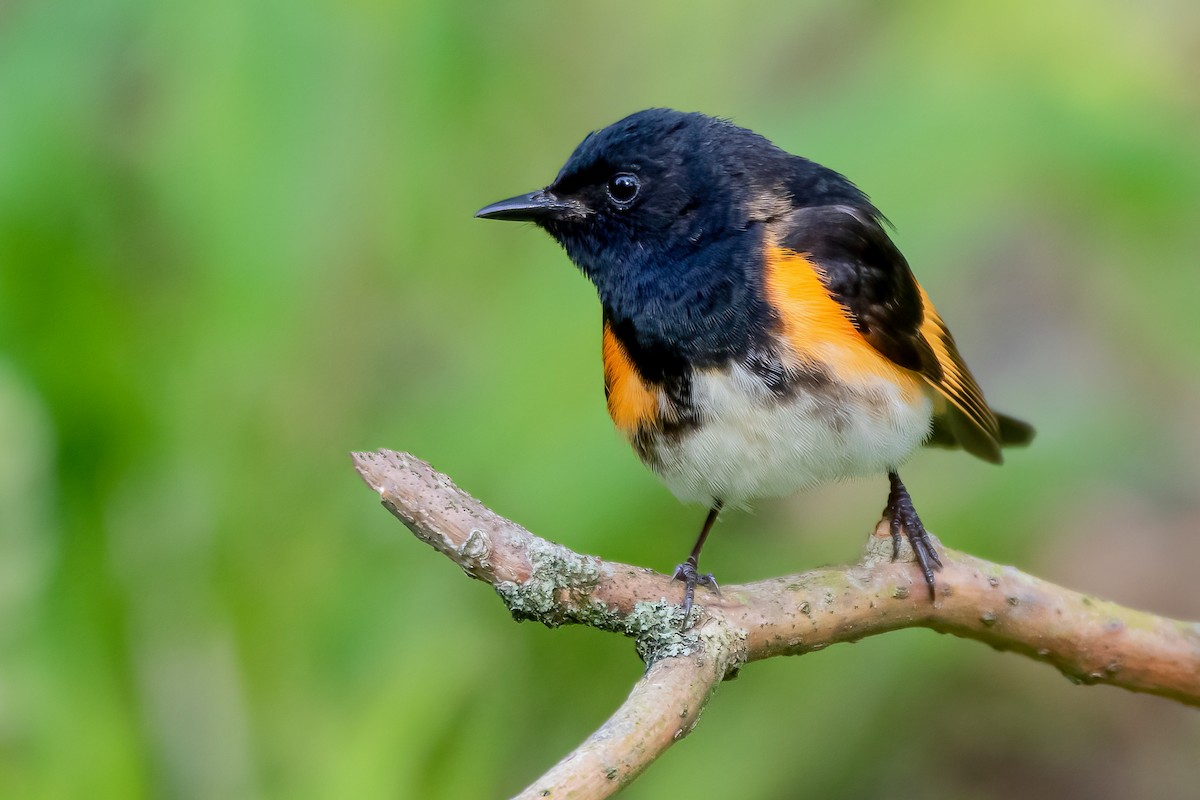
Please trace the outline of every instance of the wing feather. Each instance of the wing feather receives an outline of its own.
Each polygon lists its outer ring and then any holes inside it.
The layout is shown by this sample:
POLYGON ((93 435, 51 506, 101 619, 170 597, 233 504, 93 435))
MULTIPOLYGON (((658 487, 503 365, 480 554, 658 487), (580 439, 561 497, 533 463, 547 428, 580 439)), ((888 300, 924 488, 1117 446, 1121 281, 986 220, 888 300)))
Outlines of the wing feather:
POLYGON ((845 308, 858 331, 875 349, 896 364, 920 375, 948 402, 936 427, 940 444, 950 437, 970 453, 990 462, 1000 462, 1001 426, 959 352, 950 332, 915 279, 905 259, 883 229, 875 209, 838 205, 800 208, 783 220, 780 246, 802 253, 820 267, 817 271, 832 296, 845 308))

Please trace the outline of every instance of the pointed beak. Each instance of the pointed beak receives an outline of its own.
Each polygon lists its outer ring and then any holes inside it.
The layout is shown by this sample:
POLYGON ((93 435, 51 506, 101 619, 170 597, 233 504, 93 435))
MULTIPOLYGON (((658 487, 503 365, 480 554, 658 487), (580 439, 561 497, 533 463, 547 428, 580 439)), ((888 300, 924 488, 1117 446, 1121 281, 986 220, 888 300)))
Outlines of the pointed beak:
POLYGON ((547 190, 543 189, 490 204, 476 212, 475 217, 488 219, 537 222, 569 216, 583 215, 585 210, 582 204, 573 200, 562 200, 547 190))

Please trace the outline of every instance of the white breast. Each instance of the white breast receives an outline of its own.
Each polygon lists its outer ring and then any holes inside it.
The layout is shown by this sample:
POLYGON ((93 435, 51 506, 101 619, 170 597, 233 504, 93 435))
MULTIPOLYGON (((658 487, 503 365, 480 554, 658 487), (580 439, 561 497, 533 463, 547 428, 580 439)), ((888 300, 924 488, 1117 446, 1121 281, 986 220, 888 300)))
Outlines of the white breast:
POLYGON ((732 505, 753 498, 788 495, 804 487, 836 480, 884 473, 902 463, 929 436, 932 405, 924 391, 914 397, 884 378, 852 387, 839 383, 797 387, 784 398, 772 393, 757 376, 738 364, 729 370, 696 372, 692 386, 692 401, 703 423, 656 437, 646 443, 644 458, 680 500, 710 504, 716 499, 732 505))

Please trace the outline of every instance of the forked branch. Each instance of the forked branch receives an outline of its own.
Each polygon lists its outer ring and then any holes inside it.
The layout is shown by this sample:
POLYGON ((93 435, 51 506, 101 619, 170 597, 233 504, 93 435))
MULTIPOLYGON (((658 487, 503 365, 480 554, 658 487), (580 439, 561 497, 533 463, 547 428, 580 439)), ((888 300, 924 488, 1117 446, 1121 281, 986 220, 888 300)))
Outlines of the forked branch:
POLYGON ((715 686, 745 663, 777 655, 804 653, 894 629, 919 626, 974 639, 1049 663, 1079 683, 1104 683, 1200 706, 1200 624, 1172 620, 1092 598, 1005 567, 939 546, 943 561, 936 602, 931 603, 905 549, 895 563, 891 559, 892 542, 884 525, 875 530, 859 563, 722 588, 720 597, 701 590, 688 628, 682 629, 681 587, 664 574, 579 554, 541 538, 490 510, 421 460, 407 454, 382 450, 352 455, 359 474, 380 496, 383 504, 418 537, 458 564, 471 577, 492 584, 516 618, 537 620, 551 627, 574 622, 631 636, 648 669, 627 700, 603 727, 519 796, 605 798, 630 781, 669 746, 690 731, 715 686))

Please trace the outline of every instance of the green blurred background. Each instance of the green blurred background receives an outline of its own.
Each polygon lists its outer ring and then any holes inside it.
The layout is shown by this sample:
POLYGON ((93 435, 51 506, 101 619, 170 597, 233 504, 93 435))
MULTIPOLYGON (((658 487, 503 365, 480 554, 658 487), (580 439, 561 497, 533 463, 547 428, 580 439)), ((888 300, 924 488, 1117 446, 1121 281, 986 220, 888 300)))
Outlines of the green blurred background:
MULTIPOLYGON (((607 421, 601 390, 598 308, 592 288, 535 228, 472 220, 481 204, 547 184, 583 134, 651 104, 721 114, 849 175, 878 201, 994 404, 1039 426, 1039 439, 1000 470, 951 452, 921 453, 904 473, 926 521, 949 544, 1095 594, 1178 617, 1200 619, 1200 221, 1200 7, 1190 0, 977 4, 629 2, 77 2, 0 1, 0 797, 467 798, 513 794, 594 729, 622 699, 642 669, 629 641, 587 630, 515 625, 487 586, 469 581, 390 518, 350 469, 349 450, 388 447, 416 452, 507 516, 579 550, 666 570, 684 555, 704 511, 680 506, 638 463, 607 421)), ((915 629, 804 657, 752 665, 719 691, 696 732, 633 785, 626 797, 1184 797, 1200 786, 1200 716, 1163 700, 1071 685, 1047 666, 915 629)), ((854 559, 884 500, 881 480, 823 489, 726 516, 705 555, 726 583, 854 559)))

